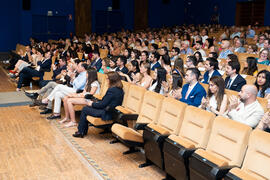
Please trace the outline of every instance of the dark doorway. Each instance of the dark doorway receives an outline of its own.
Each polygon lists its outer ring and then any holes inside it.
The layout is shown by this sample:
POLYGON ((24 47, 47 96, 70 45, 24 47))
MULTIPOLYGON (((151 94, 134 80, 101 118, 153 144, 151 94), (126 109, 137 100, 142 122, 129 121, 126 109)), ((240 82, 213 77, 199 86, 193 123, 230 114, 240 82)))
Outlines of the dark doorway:
POLYGON ((148 0, 134 0, 134 30, 139 30, 146 29, 148 26, 148 0))
POLYGON ((241 26, 254 25, 257 21, 260 25, 264 25, 265 4, 265 0, 254 0, 256 1, 248 2, 237 2, 236 9, 236 20, 235 18, 236 24, 237 26, 241 26))
POLYGON ((77 36, 82 36, 86 33, 91 33, 92 24, 90 23, 92 22, 91 17, 91 0, 75 0, 75 31, 77 36))

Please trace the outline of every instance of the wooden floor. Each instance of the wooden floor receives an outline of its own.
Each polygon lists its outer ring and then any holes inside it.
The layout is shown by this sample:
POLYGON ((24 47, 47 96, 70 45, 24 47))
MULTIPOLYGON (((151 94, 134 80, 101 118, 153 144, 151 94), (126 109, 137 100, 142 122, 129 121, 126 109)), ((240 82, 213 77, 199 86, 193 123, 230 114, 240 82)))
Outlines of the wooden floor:
MULTIPOLYGON (((46 120, 45 116, 41 116, 37 107, 33 108, 26 106, 15 106, 11 107, 0 108, 0 180, 19 179, 82 179, 110 179, 114 180, 129 179, 147 180, 164 178, 165 174, 159 168, 152 166, 140 169, 138 165, 144 162, 144 155, 140 152, 128 155, 121 154, 129 148, 120 143, 114 144, 108 144, 113 138, 111 134, 102 135, 98 134, 100 130, 90 127, 88 135, 84 138, 73 138, 72 134, 76 131, 76 127, 70 128, 65 128, 56 121, 50 121, 46 120)), ((0 65, 0 92, 15 91, 16 87, 14 83, 10 81, 6 71, 0 65)))
POLYGON ((7 71, 4 70, 2 66, 0 66, 0 92, 6 92, 15 91, 16 89, 16 87, 14 83, 12 82, 11 81, 9 77, 7 75, 7 71))
POLYGON ((0 108, 0 180, 8 179, 96 179, 95 174, 88 169, 87 165, 80 160, 78 156, 67 143, 61 133, 45 119, 40 117, 36 110, 25 106, 14 107, 0 108))

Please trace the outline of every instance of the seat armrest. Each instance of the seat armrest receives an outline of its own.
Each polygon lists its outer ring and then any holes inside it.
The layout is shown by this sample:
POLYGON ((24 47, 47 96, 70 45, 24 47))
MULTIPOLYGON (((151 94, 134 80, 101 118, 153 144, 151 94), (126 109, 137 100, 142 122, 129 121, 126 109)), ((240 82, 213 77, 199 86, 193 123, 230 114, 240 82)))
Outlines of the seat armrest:
POLYGON ((198 149, 195 148, 191 149, 187 149, 181 146, 181 148, 178 153, 179 155, 179 156, 183 157, 183 159, 189 158, 195 151, 196 150, 198 149))
POLYGON ((167 135, 156 134, 154 137, 154 141, 158 143, 160 143, 164 142, 164 140, 169 136, 167 135))
POLYGON ((144 130, 148 123, 136 123, 134 127, 135 130, 144 130))
POLYGON ((214 167, 213 167, 211 171, 211 175, 217 179, 222 179, 230 170, 231 169, 235 167, 238 167, 236 166, 226 166, 220 167, 216 166, 214 167))

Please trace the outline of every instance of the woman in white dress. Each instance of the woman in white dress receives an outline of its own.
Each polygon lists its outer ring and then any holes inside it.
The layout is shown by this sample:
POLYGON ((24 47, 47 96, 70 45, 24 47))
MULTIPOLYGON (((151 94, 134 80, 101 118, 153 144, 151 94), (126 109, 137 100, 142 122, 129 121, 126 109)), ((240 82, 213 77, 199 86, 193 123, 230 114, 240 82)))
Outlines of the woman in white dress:
POLYGON ((159 93, 163 95, 165 94, 164 87, 162 85, 163 82, 166 82, 166 76, 167 72, 163 67, 159 67, 154 70, 154 75, 152 84, 149 89, 151 91, 155 91, 153 92, 159 93))
POLYGON ((97 73, 96 69, 92 68, 89 68, 87 71, 87 84, 85 87, 84 91, 81 93, 74 93, 67 95, 69 96, 64 97, 63 101, 65 113, 65 118, 59 122, 61 123, 70 122, 64 126, 66 127, 69 127, 76 126, 75 116, 74 105, 87 105, 88 101, 88 100, 84 98, 86 94, 95 95, 93 94, 98 94, 100 91, 100 86, 98 81, 97 80, 97 73))
POLYGON ((222 77, 220 76, 215 76, 210 78, 209 85, 208 93, 206 98, 203 98, 200 106, 201 108, 214 113, 217 115, 224 115, 227 109, 227 105, 228 99, 226 94, 225 93, 225 83, 222 77))
POLYGON ((151 76, 150 75, 150 64, 145 62, 143 62, 142 64, 141 62, 140 69, 140 73, 137 73, 137 75, 133 77, 133 83, 134 83, 145 88, 146 89, 148 89, 151 85, 153 80, 151 76))

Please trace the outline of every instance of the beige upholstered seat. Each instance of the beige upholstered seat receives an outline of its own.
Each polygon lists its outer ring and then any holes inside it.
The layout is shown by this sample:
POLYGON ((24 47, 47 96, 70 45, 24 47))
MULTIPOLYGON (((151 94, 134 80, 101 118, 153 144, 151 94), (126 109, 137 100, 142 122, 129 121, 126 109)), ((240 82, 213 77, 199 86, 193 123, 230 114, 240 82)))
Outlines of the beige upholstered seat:
POLYGON ((178 134, 176 135, 170 135, 169 138, 170 139, 185 147, 186 148, 199 148, 197 147, 205 148, 208 142, 212 126, 215 116, 214 114, 204 110, 198 108, 193 106, 188 106, 185 111, 184 119, 180 130, 178 134), (188 145, 187 147, 185 146, 188 145))
POLYGON ((250 133, 251 133, 251 127, 224 117, 218 116, 214 121, 210 137, 206 149, 200 149, 196 150, 192 157, 191 155, 189 169, 190 167, 190 175, 191 179, 207 179, 211 176, 212 168, 218 167, 218 168, 226 166, 236 166, 240 167, 243 161, 247 146, 250 133), (203 177, 205 178, 198 178, 203 177))
POLYGON ((144 88, 136 85, 130 85, 128 95, 126 99, 125 97, 125 106, 119 106, 115 108, 124 114, 139 114, 140 112, 141 106, 143 101, 144 93, 147 91, 144 88))
POLYGON ((251 134, 249 139, 248 148, 244 161, 243 165, 241 169, 237 168, 235 168, 231 169, 228 175, 232 174, 237 177, 241 179, 250 180, 256 179, 259 180, 265 180, 270 178, 270 134, 266 132, 259 130, 254 130, 251 134))
MULTIPOLYGON (((142 124, 142 123, 146 124, 157 121, 161 107, 164 96, 161 95, 157 93, 149 91, 148 91, 146 92, 145 92, 141 109, 139 116, 136 122, 136 124, 142 124)), ((124 126, 120 124, 114 124, 112 127, 112 131, 115 135, 117 138, 121 138, 121 140, 131 141, 143 143, 143 138, 141 133, 131 128, 124 126)))

